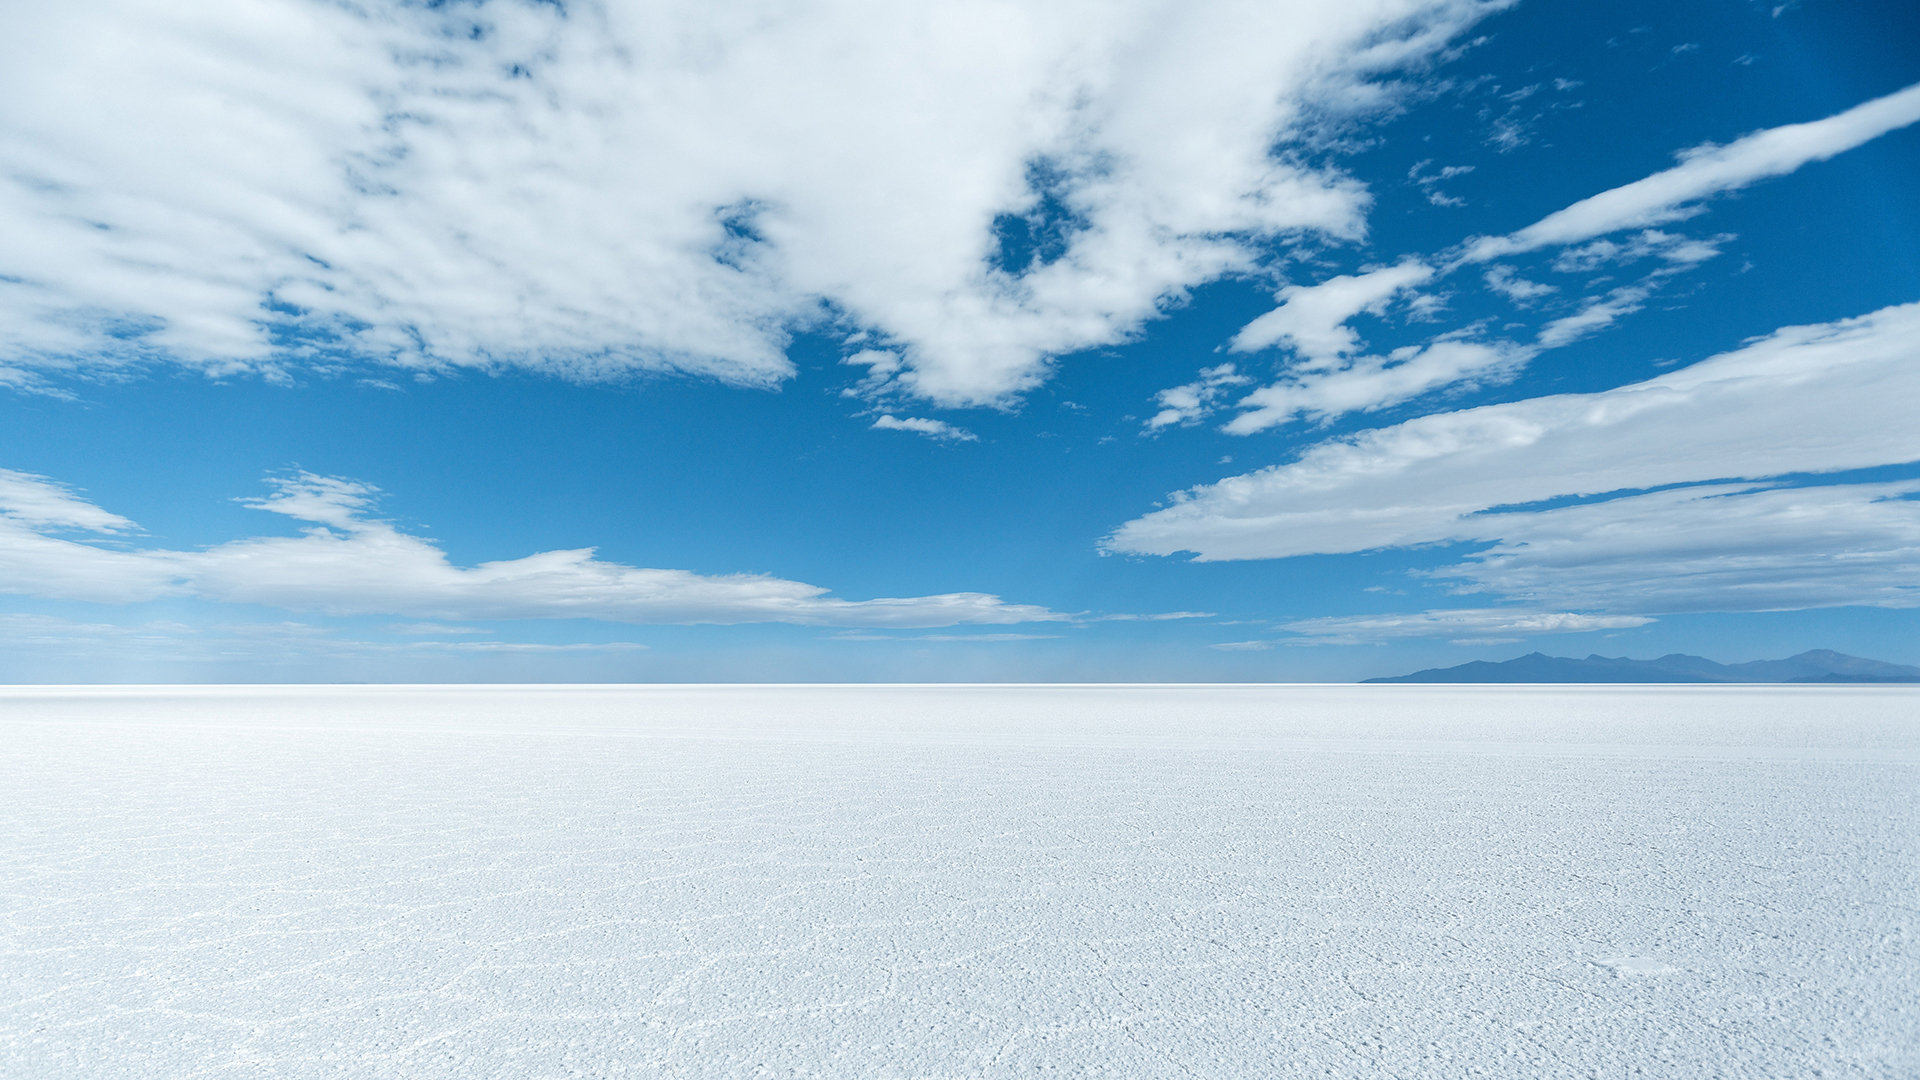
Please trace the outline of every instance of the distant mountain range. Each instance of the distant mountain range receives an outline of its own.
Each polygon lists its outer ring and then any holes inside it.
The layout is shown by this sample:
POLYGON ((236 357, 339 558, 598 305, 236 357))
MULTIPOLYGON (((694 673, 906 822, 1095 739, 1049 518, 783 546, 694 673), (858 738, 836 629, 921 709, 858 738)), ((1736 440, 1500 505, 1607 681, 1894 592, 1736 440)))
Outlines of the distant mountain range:
POLYGON ((1651 660, 1603 657, 1595 653, 1583 659, 1548 656, 1538 652, 1503 662, 1476 661, 1444 669, 1428 669, 1405 675, 1364 680, 1369 683, 1881 683, 1920 682, 1920 668, 1854 657, 1829 650, 1812 650, 1785 659, 1723 664, 1696 656, 1675 653, 1651 660))

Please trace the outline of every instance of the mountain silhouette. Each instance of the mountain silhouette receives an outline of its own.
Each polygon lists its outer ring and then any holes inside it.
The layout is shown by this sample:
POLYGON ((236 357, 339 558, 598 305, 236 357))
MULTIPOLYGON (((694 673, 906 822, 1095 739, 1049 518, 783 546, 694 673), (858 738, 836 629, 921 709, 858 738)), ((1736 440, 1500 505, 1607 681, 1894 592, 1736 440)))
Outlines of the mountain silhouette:
POLYGON ((1828 650, 1810 650, 1785 659, 1723 664, 1698 656, 1674 653, 1650 661, 1591 654, 1583 659, 1550 656, 1537 652, 1503 662, 1475 661, 1448 668, 1428 669, 1405 675, 1368 679, 1366 683, 1847 683, 1920 682, 1920 668, 1860 658, 1828 650))

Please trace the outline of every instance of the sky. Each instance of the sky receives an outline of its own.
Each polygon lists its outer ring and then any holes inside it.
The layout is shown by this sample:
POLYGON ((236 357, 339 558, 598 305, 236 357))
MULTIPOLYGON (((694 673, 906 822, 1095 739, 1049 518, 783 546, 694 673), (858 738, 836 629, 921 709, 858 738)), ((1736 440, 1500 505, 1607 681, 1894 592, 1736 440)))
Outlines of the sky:
POLYGON ((684 3, 85 0, 13 11, 0 45, 0 680, 15 682, 336 681, 1343 681, 1533 652, 1753 660, 1820 648, 1920 664, 1920 11, 1905 0, 1564 4, 1472 0, 684 3))

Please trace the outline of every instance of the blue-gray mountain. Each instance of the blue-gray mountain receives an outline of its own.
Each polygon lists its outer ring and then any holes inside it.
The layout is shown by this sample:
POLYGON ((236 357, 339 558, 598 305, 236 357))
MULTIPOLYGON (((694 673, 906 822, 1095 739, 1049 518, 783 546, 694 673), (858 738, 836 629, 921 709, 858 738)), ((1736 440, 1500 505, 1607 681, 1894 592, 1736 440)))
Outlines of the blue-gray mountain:
POLYGON ((1847 683, 1920 682, 1920 668, 1854 657, 1829 650, 1812 650, 1785 659, 1723 664, 1697 656, 1676 653, 1650 660, 1590 655, 1583 659, 1548 656, 1538 652, 1503 662, 1476 661, 1444 669, 1428 669, 1405 675, 1364 680, 1370 683, 1847 683))

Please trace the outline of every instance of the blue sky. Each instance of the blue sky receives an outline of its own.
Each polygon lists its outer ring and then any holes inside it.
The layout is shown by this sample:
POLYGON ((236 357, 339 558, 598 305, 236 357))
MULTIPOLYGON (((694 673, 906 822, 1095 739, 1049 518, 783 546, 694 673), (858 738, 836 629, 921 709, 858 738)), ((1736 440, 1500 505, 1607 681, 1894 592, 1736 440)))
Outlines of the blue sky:
POLYGON ((93 1, 18 14, 0 52, 0 680, 1343 680, 1532 651, 1753 659, 1823 646, 1913 664, 1920 654, 1920 27, 1909 3, 1545 4, 1402 0, 1319 4, 599 5, 93 1))

